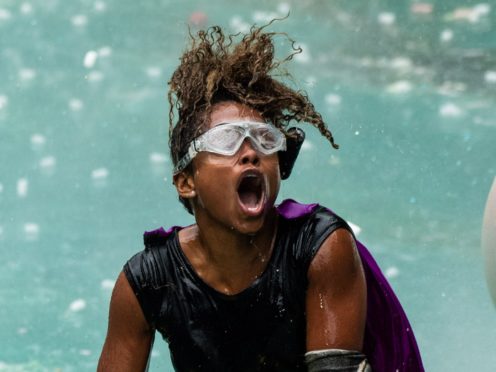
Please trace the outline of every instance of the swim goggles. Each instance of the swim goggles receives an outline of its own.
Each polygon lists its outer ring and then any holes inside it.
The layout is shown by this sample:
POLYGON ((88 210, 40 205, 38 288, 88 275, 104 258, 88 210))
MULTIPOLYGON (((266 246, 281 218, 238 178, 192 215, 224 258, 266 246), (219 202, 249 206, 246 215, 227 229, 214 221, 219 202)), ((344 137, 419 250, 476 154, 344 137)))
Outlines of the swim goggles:
POLYGON ((174 175, 184 170, 198 153, 204 151, 226 156, 232 156, 237 152, 246 138, 249 138, 255 150, 264 155, 269 155, 277 152, 286 150, 286 137, 283 132, 271 125, 263 122, 241 121, 220 124, 210 129, 192 141, 187 152, 178 162, 174 169, 174 175))

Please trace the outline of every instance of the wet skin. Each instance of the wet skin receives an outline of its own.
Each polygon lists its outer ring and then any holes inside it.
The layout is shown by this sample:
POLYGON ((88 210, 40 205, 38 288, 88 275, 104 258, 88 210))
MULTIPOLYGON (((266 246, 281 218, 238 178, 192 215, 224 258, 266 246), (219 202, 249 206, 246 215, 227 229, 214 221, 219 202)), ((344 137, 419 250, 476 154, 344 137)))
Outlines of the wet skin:
MULTIPOLYGON (((179 233, 180 245, 199 277, 214 289, 227 295, 239 293, 249 286, 264 270, 270 257, 277 227, 277 216, 274 205, 279 189, 280 179, 277 155, 261 156, 246 139, 239 151, 235 155, 228 157, 204 152, 197 155, 193 161, 192 173, 182 172, 173 178, 179 195, 191 201, 195 216, 196 224, 183 229, 179 233), (261 207, 249 212, 241 204, 237 192, 240 179, 246 171, 254 171, 263 178, 265 194, 261 207)), ((362 351, 366 311, 366 288, 364 274, 352 235, 344 229, 338 229, 326 239, 311 263, 308 273, 309 284, 306 300, 307 334, 307 351, 333 348, 362 351)), ((99 363, 98 371, 138 371, 145 369, 152 338, 152 331, 146 321, 135 296, 122 272, 116 283, 111 300, 108 332, 99 363)), ((244 120, 263 121, 260 113, 246 106, 233 102, 222 102, 214 105, 210 118, 210 128, 222 122, 244 120)))
MULTIPOLYGON (((185 172, 175 177, 175 183, 179 194, 191 201, 197 224, 182 230, 178 235, 184 252, 200 277, 213 288, 225 294, 234 294, 240 292, 251 284, 263 271, 270 255, 276 224, 276 216, 274 205, 279 189, 280 179, 277 153, 263 157, 252 146, 250 140, 246 139, 237 153, 232 156, 224 156, 201 151, 193 161, 193 170, 190 174, 185 172), (255 172, 263 178, 264 195, 255 214, 247 212, 240 201, 237 190, 239 184, 246 172, 255 172)), ((210 128, 225 122, 245 120, 254 121, 264 121, 259 113, 246 106, 233 102, 216 104, 213 108, 210 119, 210 128)))

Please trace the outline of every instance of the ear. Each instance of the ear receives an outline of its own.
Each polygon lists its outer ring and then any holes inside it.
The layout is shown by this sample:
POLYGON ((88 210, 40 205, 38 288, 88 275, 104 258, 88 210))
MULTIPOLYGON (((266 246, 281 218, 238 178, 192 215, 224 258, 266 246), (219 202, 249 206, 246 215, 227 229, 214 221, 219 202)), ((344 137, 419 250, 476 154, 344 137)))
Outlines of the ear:
POLYGON ((196 193, 193 175, 188 172, 183 171, 173 176, 173 181, 179 196, 186 199, 191 199, 196 197, 196 193))

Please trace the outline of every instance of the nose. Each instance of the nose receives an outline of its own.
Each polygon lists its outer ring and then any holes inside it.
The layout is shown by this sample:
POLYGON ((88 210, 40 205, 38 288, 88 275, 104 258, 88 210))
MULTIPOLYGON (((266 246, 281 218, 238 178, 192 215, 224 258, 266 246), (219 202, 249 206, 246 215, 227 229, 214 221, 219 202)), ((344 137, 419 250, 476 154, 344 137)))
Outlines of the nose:
POLYGON ((253 146, 249 138, 245 138, 239 151, 239 163, 243 165, 250 164, 255 165, 259 165, 260 161, 260 156, 253 146))

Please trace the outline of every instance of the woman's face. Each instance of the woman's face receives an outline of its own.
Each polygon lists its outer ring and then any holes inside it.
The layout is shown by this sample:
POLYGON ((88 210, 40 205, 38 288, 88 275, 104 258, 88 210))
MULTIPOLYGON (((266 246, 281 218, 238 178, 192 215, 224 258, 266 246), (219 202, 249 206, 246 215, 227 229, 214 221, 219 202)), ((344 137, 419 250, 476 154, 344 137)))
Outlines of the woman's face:
MULTIPOLYGON (((266 155, 261 154, 255 150, 249 139, 245 139, 239 150, 233 156, 227 156, 206 152, 200 152, 193 160, 193 174, 191 175, 196 195, 192 202, 197 222, 206 221, 224 226, 245 234, 254 234, 263 226, 267 213, 273 208, 280 186, 280 178, 278 158, 277 153, 266 155)), ((264 122, 263 118, 259 112, 245 105, 231 101, 215 104, 210 115, 210 129, 222 123, 241 121, 249 121, 264 122)))

